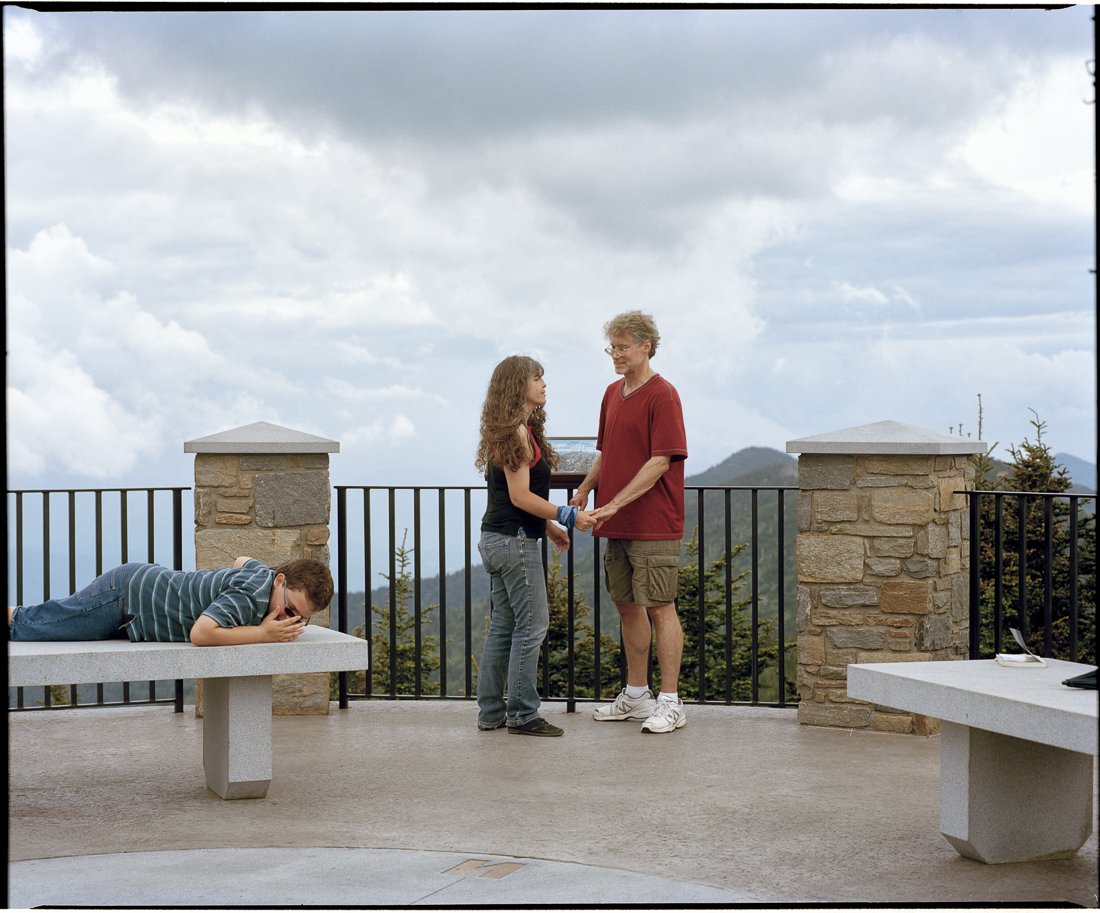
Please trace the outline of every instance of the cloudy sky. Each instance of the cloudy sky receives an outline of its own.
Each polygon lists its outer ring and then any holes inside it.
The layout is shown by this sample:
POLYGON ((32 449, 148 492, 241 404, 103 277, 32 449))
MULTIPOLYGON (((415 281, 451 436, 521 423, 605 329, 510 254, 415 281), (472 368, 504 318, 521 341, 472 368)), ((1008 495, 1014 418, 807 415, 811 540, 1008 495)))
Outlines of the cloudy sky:
POLYGON ((682 392, 694 473, 750 444, 783 449, 787 440, 887 418, 976 436, 979 392, 984 406, 984 440, 1004 446, 1032 435, 1030 408, 1042 416, 1052 448, 1095 460, 1095 233, 1091 6, 1064 10, 741 10, 182 13, 67 13, 4 8, 8 487, 190 483, 192 468, 182 442, 261 419, 339 440, 332 478, 338 484, 471 484, 479 409, 493 365, 507 353, 531 353, 546 365, 551 434, 594 435, 600 393, 614 377, 602 351, 604 321, 627 308, 652 312, 664 336, 654 366, 682 392))

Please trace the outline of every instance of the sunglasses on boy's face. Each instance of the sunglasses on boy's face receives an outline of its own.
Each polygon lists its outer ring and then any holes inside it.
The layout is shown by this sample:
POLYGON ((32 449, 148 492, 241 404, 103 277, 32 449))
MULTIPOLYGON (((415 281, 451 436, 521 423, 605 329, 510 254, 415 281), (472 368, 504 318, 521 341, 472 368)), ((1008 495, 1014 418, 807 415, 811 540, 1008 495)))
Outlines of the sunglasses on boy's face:
POLYGON ((311 615, 304 615, 290 604, 287 597, 287 588, 284 582, 283 590, 284 614, 292 618, 297 617, 302 618, 304 625, 308 626, 311 615))

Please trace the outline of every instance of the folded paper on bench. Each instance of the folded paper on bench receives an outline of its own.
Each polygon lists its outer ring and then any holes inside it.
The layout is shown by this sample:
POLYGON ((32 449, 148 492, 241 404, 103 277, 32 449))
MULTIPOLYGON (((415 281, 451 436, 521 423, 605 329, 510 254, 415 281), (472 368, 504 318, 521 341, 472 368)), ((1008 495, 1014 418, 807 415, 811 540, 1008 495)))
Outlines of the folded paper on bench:
POLYGON ((1033 667, 1031 668, 1045 667, 1046 663, 1039 657, 1033 654, 1025 653, 1023 654, 996 654, 996 660, 1001 666, 1014 668, 1033 667))
POLYGON ((1027 645, 1021 632, 1016 628, 1010 627, 1009 630, 1016 642, 1025 652, 1021 654, 996 654, 996 661, 1001 665, 1006 667, 1019 668, 1029 667, 1034 668, 1045 667, 1046 665, 1042 658, 1032 652, 1027 645))

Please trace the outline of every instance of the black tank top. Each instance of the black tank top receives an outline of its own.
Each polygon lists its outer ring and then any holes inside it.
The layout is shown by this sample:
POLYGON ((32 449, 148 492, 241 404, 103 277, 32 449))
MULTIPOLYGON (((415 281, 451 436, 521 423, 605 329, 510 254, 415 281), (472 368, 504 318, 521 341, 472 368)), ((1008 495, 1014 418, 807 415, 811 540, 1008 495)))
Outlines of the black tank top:
MULTIPOLYGON (((542 538, 545 534, 546 520, 526 512, 513 505, 509 495, 506 476, 503 467, 490 463, 486 477, 488 485, 488 501, 480 530, 500 533, 506 535, 516 535, 521 526, 528 538, 542 538)), ((530 466, 530 492, 548 500, 551 476, 551 470, 529 430, 529 436, 535 457, 530 466)))

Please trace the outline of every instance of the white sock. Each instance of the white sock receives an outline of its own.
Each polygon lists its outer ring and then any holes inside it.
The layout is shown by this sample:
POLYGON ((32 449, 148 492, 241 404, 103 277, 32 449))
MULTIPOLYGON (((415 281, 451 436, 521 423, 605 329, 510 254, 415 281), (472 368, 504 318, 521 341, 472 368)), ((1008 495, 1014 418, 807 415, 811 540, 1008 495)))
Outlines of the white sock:
POLYGON ((658 700, 663 700, 670 701, 677 704, 679 700, 677 692, 672 692, 670 693, 661 691, 658 696, 658 700))
POLYGON ((638 699, 645 696, 649 689, 646 685, 637 686, 628 684, 625 689, 627 696, 631 699, 638 699))

